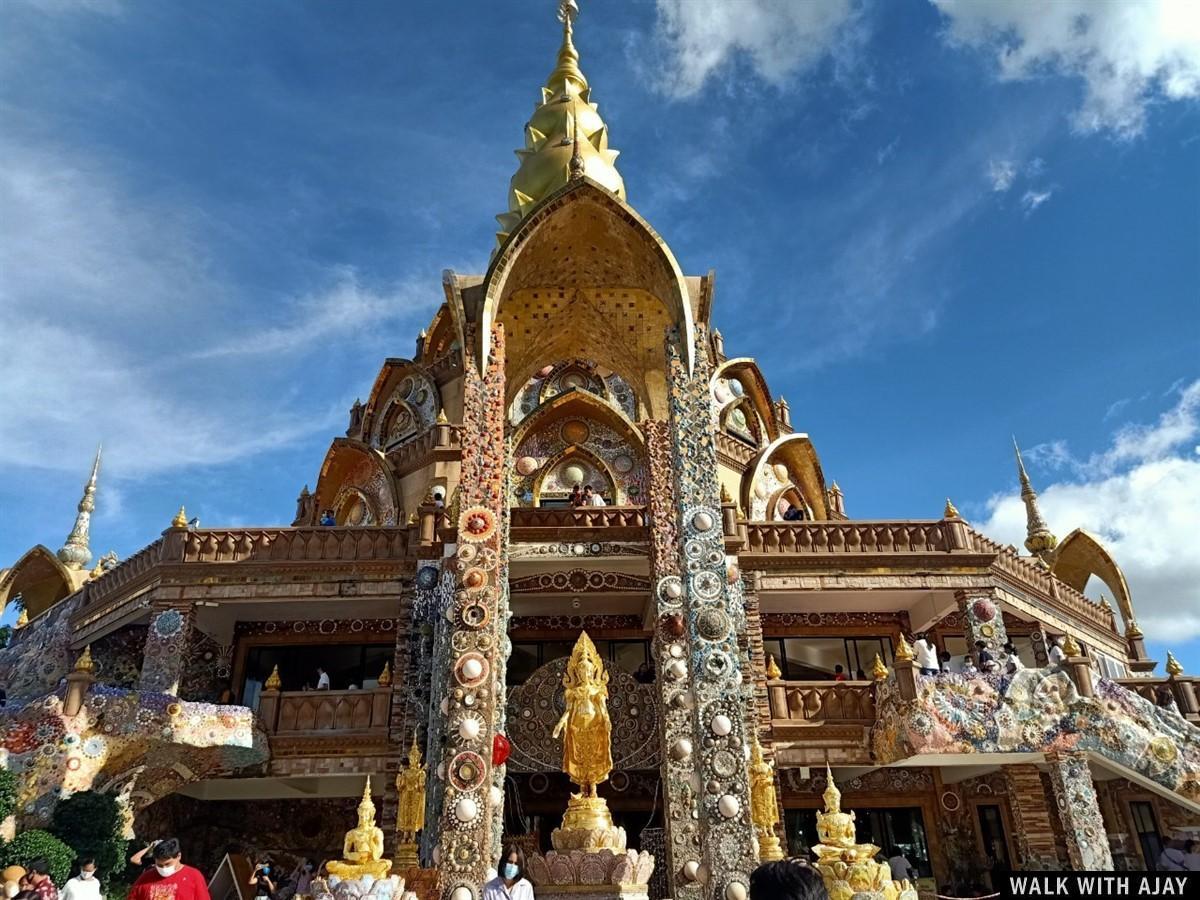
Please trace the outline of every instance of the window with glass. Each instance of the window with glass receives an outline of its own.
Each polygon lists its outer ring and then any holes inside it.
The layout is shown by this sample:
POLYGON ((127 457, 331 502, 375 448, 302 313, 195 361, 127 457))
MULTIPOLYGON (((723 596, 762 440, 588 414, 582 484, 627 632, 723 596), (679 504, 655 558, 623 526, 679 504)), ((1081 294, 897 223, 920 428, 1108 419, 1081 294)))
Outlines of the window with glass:
POLYGON ((1129 805, 1130 813, 1133 820, 1135 830, 1147 869, 1156 870, 1163 847, 1163 843, 1152 803, 1145 801, 1132 801, 1129 805))
POLYGON ((252 645, 246 654, 241 689, 241 702, 255 709, 266 680, 277 666, 283 691, 316 690, 319 678, 318 667, 329 675, 330 690, 367 689, 378 687, 378 678, 386 664, 392 661, 395 651, 395 644, 349 644, 293 645, 252 645))
POLYGON ((771 637, 763 639, 766 652, 774 657, 785 680, 867 680, 877 653, 886 665, 892 662, 891 640, 887 637, 811 637, 771 637))
MULTIPOLYGON (((514 641, 507 669, 507 684, 512 685, 522 684, 540 667, 559 658, 569 657, 575 645, 575 640, 565 641, 514 641)), ((598 654, 611 665, 621 669, 644 681, 653 681, 653 667, 651 661, 649 641, 640 639, 594 640, 598 654)))

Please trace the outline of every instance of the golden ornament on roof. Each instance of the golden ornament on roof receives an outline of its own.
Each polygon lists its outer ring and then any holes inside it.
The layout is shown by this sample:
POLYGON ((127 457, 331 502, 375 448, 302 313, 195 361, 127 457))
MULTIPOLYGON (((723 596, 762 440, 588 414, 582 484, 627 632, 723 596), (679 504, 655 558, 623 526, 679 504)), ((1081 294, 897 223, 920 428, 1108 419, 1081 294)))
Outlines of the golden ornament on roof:
POLYGON ((947 498, 943 513, 943 519, 956 519, 961 518, 959 512, 950 499, 951 498, 947 498))
POLYGON ((86 645, 82 653, 78 658, 74 666, 74 671, 84 673, 91 673, 94 668, 94 663, 90 651, 90 645, 86 645))
POLYGON ((279 671, 278 665, 275 665, 264 684, 264 688, 269 691, 280 691, 282 683, 279 671))
POLYGON ((895 659, 902 661, 910 661, 914 658, 913 649, 906 639, 903 633, 901 632, 895 652, 895 659))
POLYGON ((1079 657, 1082 652, 1080 647, 1073 636, 1070 633, 1066 634, 1062 649, 1067 658, 1079 657))
POLYGON ((1168 650, 1167 655, 1167 659, 1165 664, 1165 668, 1168 674, 1173 677, 1178 677, 1184 673, 1184 668, 1174 656, 1172 652, 1168 650))
POLYGON ((777 680, 782 677, 782 673, 773 654, 768 654, 767 658, 766 675, 769 680, 777 680))
POLYGON ((886 666, 883 662, 879 653, 876 653, 873 662, 871 672, 872 676, 875 681, 880 681, 885 680, 888 676, 888 670, 886 666))
POLYGON ((182 504, 177 513, 171 522, 171 528, 187 528, 187 520, 185 508, 182 504))
POLYGON ((377 682, 380 687, 390 686, 392 682, 392 677, 390 667, 390 662, 385 661, 383 669, 378 677, 377 682))

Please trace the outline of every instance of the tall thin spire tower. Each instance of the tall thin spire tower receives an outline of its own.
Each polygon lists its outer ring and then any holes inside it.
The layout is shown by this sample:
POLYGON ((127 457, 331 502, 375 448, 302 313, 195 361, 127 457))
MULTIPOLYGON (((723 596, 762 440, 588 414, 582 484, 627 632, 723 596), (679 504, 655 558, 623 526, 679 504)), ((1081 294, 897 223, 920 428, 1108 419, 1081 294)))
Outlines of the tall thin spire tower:
POLYGON ((95 508, 95 496, 101 459, 101 447, 98 446, 89 480, 85 486, 83 495, 78 505, 75 523, 63 546, 57 552, 57 556, 69 569, 83 569, 90 561, 92 556, 89 545, 90 517, 95 508))
POLYGON ((1041 514, 1037 502, 1037 494, 1033 487, 1026 471, 1020 449, 1014 435, 1013 442, 1021 488, 1021 498, 1026 508, 1027 526, 1026 548, 1035 556, 1047 563, 1051 554, 1057 544, 1057 539, 1048 526, 1041 514))

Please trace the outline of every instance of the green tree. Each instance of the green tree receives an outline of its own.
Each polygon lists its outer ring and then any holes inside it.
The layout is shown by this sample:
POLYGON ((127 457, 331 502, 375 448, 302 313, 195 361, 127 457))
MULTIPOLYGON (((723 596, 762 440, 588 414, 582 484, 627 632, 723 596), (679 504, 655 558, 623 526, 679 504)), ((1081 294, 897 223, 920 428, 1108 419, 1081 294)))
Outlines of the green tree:
POLYGON ((15 774, 7 769, 0 769, 0 822, 12 815, 16 809, 18 798, 17 778, 15 774))
POLYGON ((127 840, 122 836, 123 820, 119 804, 113 796, 92 791, 85 791, 74 794, 57 805, 53 814, 50 831, 74 850, 79 857, 93 857, 96 861, 99 878, 105 885, 113 878, 119 878, 124 874, 127 840))
POLYGON ((76 856, 75 850, 49 832, 40 830, 30 830, 18 833, 12 841, 0 847, 0 868, 17 865, 27 868, 31 862, 40 859, 45 859, 49 865, 51 877, 56 884, 64 884, 70 875, 71 866, 76 856))

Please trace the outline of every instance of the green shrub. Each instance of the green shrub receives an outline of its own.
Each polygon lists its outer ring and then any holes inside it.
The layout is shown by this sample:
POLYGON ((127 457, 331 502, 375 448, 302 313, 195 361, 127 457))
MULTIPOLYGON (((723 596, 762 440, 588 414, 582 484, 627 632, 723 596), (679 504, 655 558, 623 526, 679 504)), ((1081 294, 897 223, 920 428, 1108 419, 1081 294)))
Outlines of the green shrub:
POLYGON ((100 880, 103 885, 124 874, 127 842, 122 836, 123 822, 119 804, 113 796, 92 791, 78 792, 60 802, 54 810, 50 831, 74 850, 79 857, 95 857, 100 880))
POLYGON ((15 812, 18 798, 17 777, 14 773, 6 769, 0 769, 0 822, 15 812))
POLYGON ((31 862, 39 859, 45 859, 49 865, 51 877, 56 884, 63 884, 69 877, 72 864, 76 856, 75 850, 49 832, 40 830, 29 830, 17 834, 13 840, 0 848, 0 868, 17 865, 27 868, 31 862))

